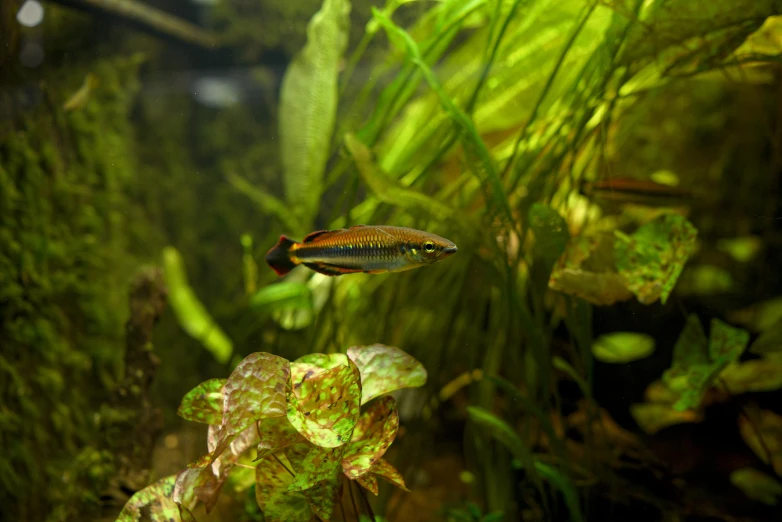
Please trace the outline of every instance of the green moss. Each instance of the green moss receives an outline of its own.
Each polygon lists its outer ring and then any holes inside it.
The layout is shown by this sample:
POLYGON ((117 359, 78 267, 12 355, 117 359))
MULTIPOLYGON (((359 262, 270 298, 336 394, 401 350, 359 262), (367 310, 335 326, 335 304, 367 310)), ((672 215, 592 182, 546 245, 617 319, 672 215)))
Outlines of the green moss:
POLYGON ((134 134, 128 116, 138 85, 136 80, 139 56, 95 63, 93 70, 102 83, 84 108, 66 114, 61 108, 66 98, 82 84, 83 74, 70 70, 52 71, 52 79, 65 90, 56 92, 44 81, 40 94, 44 102, 22 114, 14 128, 0 139, 0 239, 5 248, 0 249, 0 397, 0 433, 4 450, 0 456, 0 500, 10 520, 64 520, 75 514, 87 515, 97 508, 99 494, 117 466, 100 435, 105 422, 95 413, 121 375, 129 272, 134 262, 128 252, 126 212, 132 207, 123 194, 136 169, 133 153, 134 134))

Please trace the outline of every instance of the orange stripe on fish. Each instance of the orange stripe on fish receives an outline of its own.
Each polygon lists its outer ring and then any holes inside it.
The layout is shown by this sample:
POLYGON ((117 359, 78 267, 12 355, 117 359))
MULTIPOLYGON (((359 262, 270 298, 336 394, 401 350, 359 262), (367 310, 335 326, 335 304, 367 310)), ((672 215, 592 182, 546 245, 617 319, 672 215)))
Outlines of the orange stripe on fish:
POLYGON ((453 242, 431 233, 403 227, 357 225, 347 229, 312 232, 299 243, 281 235, 279 242, 266 255, 265 260, 276 273, 281 276, 286 274, 296 266, 301 264, 317 272, 332 276, 361 272, 373 274, 408 270, 436 262, 457 252, 457 247, 453 242))

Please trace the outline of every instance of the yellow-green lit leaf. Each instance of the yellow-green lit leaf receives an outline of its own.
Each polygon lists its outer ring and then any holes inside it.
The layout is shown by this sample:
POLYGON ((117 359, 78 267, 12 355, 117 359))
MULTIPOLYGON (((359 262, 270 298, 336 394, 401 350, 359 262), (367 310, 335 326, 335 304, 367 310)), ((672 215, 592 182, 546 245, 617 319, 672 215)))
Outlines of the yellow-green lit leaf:
POLYGON ((755 359, 755 360, 738 363, 730 363, 720 374, 719 381, 726 391, 734 395, 742 393, 761 392, 773 391, 782 388, 782 359, 755 359))
POLYGON ((594 340, 592 347, 592 352, 596 359, 608 363, 627 363, 647 357, 654 352, 655 344, 654 339, 649 335, 631 332, 616 332, 603 335, 594 340))
POLYGON ((259 442, 257 448, 257 454, 256 461, 272 453, 297 443, 303 441, 301 434, 295 429, 286 416, 284 417, 279 417, 263 419, 259 422, 259 442))
POLYGON ((331 519, 334 513, 335 507, 341 501, 343 481, 338 469, 332 471, 331 476, 309 489, 307 489, 302 492, 309 503, 312 510, 321 520, 327 521, 331 519))
POLYGON ((618 233, 615 245, 615 255, 617 271, 624 281, 626 287, 635 294, 641 303, 650 304, 660 299, 662 303, 666 302, 687 260, 694 250, 697 231, 694 226, 679 214, 665 214, 642 226, 631 237, 618 233))
POLYGON ((138 521, 165 522, 171 520, 179 522, 180 518, 178 506, 171 500, 177 476, 171 475, 160 480, 135 493, 127 502, 117 518, 117 522, 134 522, 138 521))
POLYGON ((732 472, 730 476, 730 480, 732 484, 742 490, 747 497, 771 506, 777 505, 780 496, 782 498, 782 484, 777 480, 756 469, 750 468, 742 468, 732 472))
POLYGON ((694 266, 686 266, 680 276, 677 286, 677 292, 681 295, 712 295, 729 292, 734 286, 734 281, 731 273, 727 269, 711 265, 696 265, 694 266))
POLYGON ((340 462, 345 453, 346 445, 333 448, 329 448, 316 446, 312 446, 307 454, 296 468, 296 477, 292 483, 288 486, 288 491, 299 491, 311 488, 323 481, 333 478, 339 467, 340 462))
POLYGON ((375 495, 376 497, 379 493, 378 484, 376 476, 372 473, 368 473, 357 478, 356 480, 358 484, 375 495))
POLYGON ((529 224, 536 236, 535 252, 544 262, 547 276, 551 273, 551 269, 564 252, 570 239, 570 235, 567 224, 557 211, 544 204, 536 203, 529 208, 529 224))
POLYGON ((312 309, 313 305, 312 300, 312 293, 310 289, 306 284, 295 281, 281 281, 262 288, 252 295, 249 301, 249 307, 256 309, 264 309, 272 307, 285 306, 308 309, 312 309))
POLYGON ((760 410, 751 419, 745 415, 741 415, 738 420, 740 434, 745 442, 764 463, 771 465, 777 475, 782 476, 782 416, 769 410, 760 410))
POLYGON ((404 479, 397 469, 385 460, 382 458, 375 463, 370 472, 378 477, 382 478, 399 488, 405 491, 409 491, 405 484, 404 479))
POLYGON ((281 454, 277 456, 268 456, 260 460, 256 467, 256 500, 263 513, 266 522, 309 522, 312 517, 312 511, 307 500, 301 492, 296 491, 290 492, 288 488, 294 479, 292 468, 285 455, 281 454))
POLYGON ((703 417, 700 412, 693 410, 677 411, 670 404, 656 403, 638 403, 630 405, 630 412, 639 427, 646 433, 651 435, 669 426, 685 423, 696 423, 701 421, 703 417))
POLYGON ((759 335, 750 347, 749 351, 757 355, 770 356, 773 354, 777 355, 782 354, 782 319, 780 319, 769 328, 759 335))
POLYGON ((224 387, 223 417, 217 445, 212 458, 217 458, 234 438, 259 419, 284 416, 287 408, 286 394, 290 388, 290 363, 282 358, 268 353, 256 352, 243 359, 230 375, 224 387))
POLYGON ((312 17, 307 27, 307 42, 304 48, 293 58, 284 75, 281 88, 279 114, 279 131, 281 143, 281 157, 284 173, 283 179, 289 211, 295 215, 299 224, 308 230, 319 209, 323 188, 323 176, 330 153, 330 146, 336 117, 338 100, 338 79, 341 60, 348 42, 351 3, 347 0, 324 0, 320 10, 312 17))
POLYGON ((330 448, 342 446, 349 441, 359 416, 361 395, 361 387, 358 375, 351 365, 341 365, 325 371, 309 379, 304 380, 288 393, 287 417, 295 429, 304 437, 315 445, 330 448))
POLYGON ((362 390, 361 405, 365 404, 374 398, 402 388, 419 387, 425 384, 427 377, 427 373, 423 365, 411 356, 398 348, 379 344, 360 347, 352 347, 347 350, 348 357, 354 361, 360 372, 362 390))
POLYGON ((664 384, 679 397, 673 407, 680 411, 698 407, 707 388, 712 378, 721 368, 715 366, 709 358, 708 341, 700 321, 695 314, 691 314, 688 318, 687 322, 674 347, 673 354, 673 362, 671 368, 665 371, 662 379, 664 384))
POLYGON ((351 440, 342 461, 342 468, 346 476, 350 479, 355 479, 367 473, 378 459, 382 457, 395 438, 400 423, 395 400, 392 396, 384 396, 375 401, 362 413, 356 426, 351 440))
POLYGON ((453 212, 450 207, 422 193, 404 187, 383 172, 375 165, 370 150, 356 137, 349 132, 345 137, 345 144, 354 160, 362 179, 377 198, 382 202, 425 215, 441 221, 451 220, 453 212))
POLYGON ((215 425, 220 424, 222 419, 223 397, 222 390, 227 379, 210 379, 195 387, 184 396, 177 412, 179 416, 192 421, 215 425))
POLYGON ((312 378, 336 367, 343 366, 351 364, 346 354, 338 353, 330 354, 314 353, 303 356, 297 359, 291 363, 291 368, 292 382, 294 389, 298 389, 303 381, 312 378))
POLYGON ((776 297, 727 314, 727 319, 731 322, 745 326, 755 332, 764 332, 769 329, 782 320, 782 297, 776 297))
POLYGON ((175 315, 180 326, 192 337, 200 342, 206 349, 210 351, 218 362, 225 363, 229 360, 233 350, 232 342, 215 322, 195 294, 188 282, 184 265, 180 254, 174 247, 166 247, 163 251, 163 259, 164 277, 168 292, 168 301, 175 315))
POLYGON ((763 245, 761 237, 751 235, 734 238, 722 238, 717 241, 717 248, 721 251, 726 253, 737 261, 744 263, 751 261, 761 250, 763 245))

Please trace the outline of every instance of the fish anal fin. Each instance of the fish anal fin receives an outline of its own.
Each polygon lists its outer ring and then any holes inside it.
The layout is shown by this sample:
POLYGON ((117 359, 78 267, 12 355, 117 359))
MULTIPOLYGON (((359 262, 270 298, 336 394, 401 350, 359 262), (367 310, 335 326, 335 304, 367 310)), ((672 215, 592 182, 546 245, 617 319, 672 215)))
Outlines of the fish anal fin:
POLYGON ((319 273, 330 276, 335 276, 352 273, 359 273, 364 271, 363 269, 357 268, 340 267, 318 263, 302 263, 308 268, 319 273))
POLYGON ((383 269, 366 270, 362 271, 365 273, 372 274, 380 274, 389 272, 390 271, 386 268, 381 268, 383 269))

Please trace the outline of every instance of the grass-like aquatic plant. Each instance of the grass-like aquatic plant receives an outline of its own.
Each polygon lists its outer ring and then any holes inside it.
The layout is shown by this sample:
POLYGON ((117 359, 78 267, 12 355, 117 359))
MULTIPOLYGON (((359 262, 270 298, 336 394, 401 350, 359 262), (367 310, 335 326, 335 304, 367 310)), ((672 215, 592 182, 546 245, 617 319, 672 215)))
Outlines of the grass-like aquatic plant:
POLYGON ((383 456, 396 437, 399 421, 395 398, 388 394, 399 389, 424 386, 428 374, 420 363, 398 348, 382 345, 349 348, 346 354, 311 354, 292 362, 269 353, 257 352, 245 357, 227 379, 211 379, 200 384, 184 396, 178 412, 183 418, 209 425, 208 453, 177 475, 166 477, 135 494, 128 502, 117 520, 193 521, 197 506, 203 505, 207 513, 214 508, 223 486, 234 471, 253 470, 256 501, 268 522, 289 521, 331 520, 342 507, 342 494, 348 494, 357 510, 356 495, 362 498, 361 510, 372 512, 364 490, 378 494, 378 477, 406 490, 403 477, 383 456))

